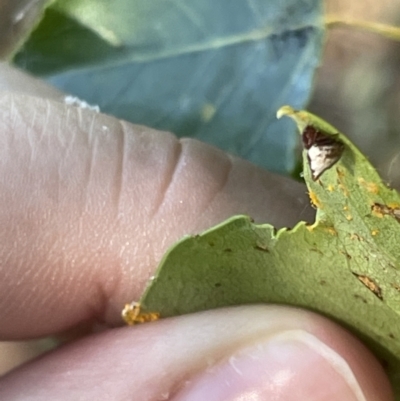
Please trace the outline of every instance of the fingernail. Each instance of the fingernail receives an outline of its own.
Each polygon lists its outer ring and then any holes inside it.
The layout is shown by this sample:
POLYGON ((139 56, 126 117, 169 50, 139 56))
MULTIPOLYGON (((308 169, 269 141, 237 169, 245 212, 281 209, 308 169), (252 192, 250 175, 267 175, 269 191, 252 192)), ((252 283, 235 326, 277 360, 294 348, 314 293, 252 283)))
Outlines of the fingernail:
POLYGON ((326 401, 330 400, 353 401, 367 401, 351 369, 343 357, 316 337, 303 330, 293 330, 277 334, 263 342, 238 351, 229 358, 216 364, 186 383, 184 387, 172 400, 177 401, 250 401, 273 400, 289 400, 326 401))

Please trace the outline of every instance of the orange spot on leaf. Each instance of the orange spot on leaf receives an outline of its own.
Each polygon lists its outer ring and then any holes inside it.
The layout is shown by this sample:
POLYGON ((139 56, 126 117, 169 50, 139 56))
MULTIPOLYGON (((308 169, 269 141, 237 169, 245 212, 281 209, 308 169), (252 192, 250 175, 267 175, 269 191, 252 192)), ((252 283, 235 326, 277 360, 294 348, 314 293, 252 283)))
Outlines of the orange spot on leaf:
POLYGON ((360 177, 358 180, 359 184, 363 186, 369 193, 378 194, 379 192, 379 187, 376 183, 372 182, 368 182, 364 180, 366 179, 360 177))
POLYGON ((322 206, 316 194, 311 190, 310 189, 309 194, 310 200, 313 206, 314 206, 319 209, 322 209, 322 206))
POLYGON ((337 236, 337 231, 332 227, 327 227, 327 231, 332 235, 335 236, 337 236))
POLYGON ((133 325, 157 320, 160 318, 160 314, 156 312, 142 313, 140 303, 136 302, 129 303, 131 304, 126 304, 121 314, 124 321, 129 325, 133 325))

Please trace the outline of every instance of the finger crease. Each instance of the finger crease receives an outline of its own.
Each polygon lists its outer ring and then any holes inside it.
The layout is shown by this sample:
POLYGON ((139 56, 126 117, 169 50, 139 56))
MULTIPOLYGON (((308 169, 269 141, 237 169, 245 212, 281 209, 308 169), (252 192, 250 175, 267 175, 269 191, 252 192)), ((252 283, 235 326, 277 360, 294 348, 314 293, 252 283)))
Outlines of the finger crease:
POLYGON ((178 140, 175 147, 174 152, 174 163, 171 163, 171 168, 167 170, 165 175, 164 184, 160 189, 159 193, 160 193, 159 199, 155 202, 155 206, 153 212, 149 215, 151 215, 151 220, 154 220, 159 212, 175 179, 175 176, 179 168, 178 168, 181 162, 182 158, 182 144, 180 140, 178 140))

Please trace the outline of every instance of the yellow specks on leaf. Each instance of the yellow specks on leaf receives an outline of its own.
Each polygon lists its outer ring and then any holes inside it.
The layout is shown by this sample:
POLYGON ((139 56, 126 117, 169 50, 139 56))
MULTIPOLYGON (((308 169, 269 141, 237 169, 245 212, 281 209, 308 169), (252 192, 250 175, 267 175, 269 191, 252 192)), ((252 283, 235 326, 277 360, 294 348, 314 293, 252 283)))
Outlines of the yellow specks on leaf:
POLYGON ((379 189, 378 185, 377 185, 373 183, 368 183, 368 187, 367 188, 368 192, 375 194, 378 194, 379 193, 379 189))
POLYGON ((340 190, 341 190, 345 197, 349 197, 349 193, 347 189, 343 184, 339 184, 338 186, 340 190))
POLYGON ((379 187, 376 183, 370 182, 365 181, 365 179, 361 177, 358 178, 358 183, 366 189, 369 193, 378 194, 379 192, 379 187))
POLYGON ((309 194, 310 200, 313 206, 314 206, 319 209, 322 209, 322 206, 320 202, 315 193, 311 190, 310 189, 309 194))
POLYGON ((148 322, 154 321, 159 319, 160 314, 155 312, 145 313, 141 313, 141 308, 140 303, 136 302, 129 303, 131 304, 126 304, 124 308, 121 313, 121 315, 126 324, 131 325, 148 322))
POLYGON ((348 221, 352 221, 353 219, 353 217, 351 215, 347 215, 346 218, 348 221))
POLYGON ((334 186, 331 184, 329 184, 327 188, 327 189, 329 192, 333 192, 334 190, 334 186))
POLYGON ((374 236, 378 235, 379 231, 380 230, 375 229, 371 231, 371 235, 374 236))
POLYGON ((210 103, 205 103, 202 108, 201 111, 201 117, 204 122, 209 122, 214 116, 216 112, 216 109, 214 105, 210 103))
POLYGON ((344 211, 348 211, 348 206, 344 206, 343 209, 344 211))
POLYGON ((338 186, 340 190, 341 190, 345 197, 349 197, 349 192, 345 185, 344 184, 344 179, 345 175, 343 171, 339 168, 336 169, 337 173, 338 181, 338 186))
POLYGON ((337 236, 337 232, 334 227, 327 227, 326 229, 328 233, 334 236, 337 236))

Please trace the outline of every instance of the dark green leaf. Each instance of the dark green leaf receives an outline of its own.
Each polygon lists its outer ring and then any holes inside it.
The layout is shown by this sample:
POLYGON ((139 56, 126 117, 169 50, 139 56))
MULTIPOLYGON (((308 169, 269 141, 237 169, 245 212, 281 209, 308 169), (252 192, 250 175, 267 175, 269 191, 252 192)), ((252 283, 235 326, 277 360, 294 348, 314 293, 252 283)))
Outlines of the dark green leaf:
POLYGON ((229 0, 192 2, 185 0, 166 2, 162 0, 81 0, 56 3, 57 9, 50 10, 39 28, 16 59, 18 65, 45 77, 58 87, 91 103, 98 104, 103 111, 131 121, 174 132, 180 136, 192 136, 220 147, 276 171, 290 171, 293 167, 294 132, 288 121, 275 121, 275 110, 287 102, 299 107, 304 107, 310 93, 314 72, 319 63, 324 34, 322 0, 250 0, 246 2, 229 0))

